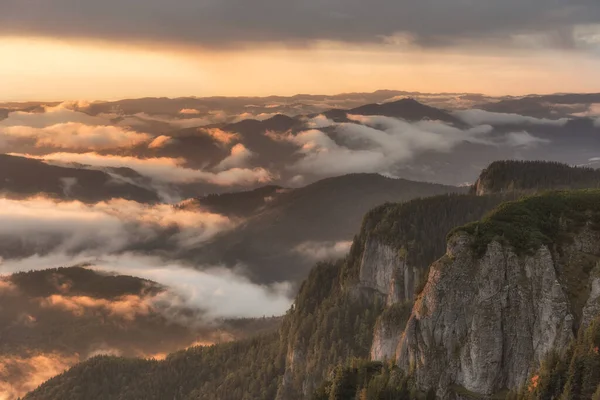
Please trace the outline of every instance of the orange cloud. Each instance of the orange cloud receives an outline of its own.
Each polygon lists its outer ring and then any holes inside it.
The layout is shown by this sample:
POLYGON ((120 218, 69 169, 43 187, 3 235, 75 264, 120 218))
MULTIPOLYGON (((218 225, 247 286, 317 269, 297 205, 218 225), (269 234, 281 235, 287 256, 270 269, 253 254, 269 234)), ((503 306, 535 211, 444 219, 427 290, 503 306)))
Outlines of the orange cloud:
POLYGON ((127 156, 102 155, 95 153, 66 153, 62 152, 49 154, 42 156, 37 156, 26 154, 13 154, 19 156, 38 159, 59 164, 72 163, 78 163, 96 168, 113 167, 128 167, 157 181, 168 183, 177 183, 206 182, 220 186, 247 185, 270 182, 273 178, 270 172, 263 168, 248 169, 244 168, 235 168, 215 173, 183 167, 185 160, 177 158, 171 158, 163 157, 143 159, 127 156))
POLYGON ((254 153, 247 148, 243 144, 239 143, 232 147, 232 148, 229 156, 222 160, 217 167, 218 170, 226 170, 232 168, 237 168, 244 167, 249 160, 254 157, 254 153))
POLYGON ((0 278, 0 294, 5 293, 9 293, 9 294, 15 291, 17 289, 16 288, 10 281, 3 279, 0 278))
POLYGON ((234 141, 240 140, 240 135, 236 133, 228 132, 218 128, 213 128, 211 129, 199 129, 200 132, 208 135, 220 143, 225 145, 229 144, 234 141))
POLYGON ((131 147, 150 140, 149 135, 114 126, 92 126, 76 122, 67 122, 40 128, 25 126, 12 126, 4 128, 0 128, 0 137, 3 136, 9 139, 29 139, 34 140, 37 147, 51 147, 65 149, 94 150, 102 150, 123 147, 131 147))
POLYGON ((79 357, 75 355, 68 356, 56 353, 42 353, 29 356, 18 356, 14 355, 6 356, 0 356, 0 400, 12 400, 19 397, 36 388, 41 384, 51 378, 61 373, 79 361, 79 357))
POLYGON ((196 115, 202 113, 198 110, 196 109, 183 109, 179 111, 180 114, 189 115, 196 115))
POLYGON ((138 315, 148 315, 151 309, 151 306, 148 300, 135 295, 122 296, 115 300, 99 299, 86 296, 72 296, 52 295, 46 298, 40 299, 40 306, 47 308, 58 308, 70 312, 76 316, 81 316, 91 311, 98 311, 105 312, 114 317, 120 317, 129 321, 135 320, 138 315))
POLYGON ((173 141, 173 139, 169 136, 163 135, 156 137, 148 146, 149 149, 161 148, 167 145, 173 141))

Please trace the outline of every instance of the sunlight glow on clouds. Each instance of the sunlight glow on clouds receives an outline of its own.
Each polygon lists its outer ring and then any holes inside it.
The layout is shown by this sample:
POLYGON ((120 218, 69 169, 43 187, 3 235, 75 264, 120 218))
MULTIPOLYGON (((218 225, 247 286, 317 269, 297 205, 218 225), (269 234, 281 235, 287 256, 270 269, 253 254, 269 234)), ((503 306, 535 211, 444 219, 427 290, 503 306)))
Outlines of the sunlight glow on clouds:
POLYGON ((219 232, 233 228, 237 223, 224 216, 200 210, 191 211, 177 210, 166 204, 149 206, 126 200, 114 200, 89 205, 77 201, 59 202, 40 197, 23 200, 16 200, 0 198, 0 234, 6 246, 17 243, 23 248, 38 252, 58 251, 67 253, 92 252, 99 254, 123 251, 132 246, 137 246, 149 243, 168 232, 167 241, 183 248, 196 246, 212 237, 219 232))
POLYGON ((13 126, 4 128, 0 127, 0 139, 3 135, 6 139, 28 139, 34 141, 37 147, 47 147, 64 149, 83 150, 101 150, 112 149, 122 147, 131 147, 150 140, 150 136, 146 134, 136 132, 113 126, 90 126, 75 122, 68 122, 41 128, 34 128, 26 126, 13 126))
POLYGON ((217 172, 210 172, 183 167, 185 161, 181 159, 162 157, 144 159, 135 157, 125 156, 102 155, 95 153, 85 153, 81 154, 71 153, 53 153, 41 156, 14 154, 31 158, 41 159, 49 163, 56 163, 61 165, 67 163, 77 163, 97 168, 108 167, 127 167, 155 180, 166 183, 187 183, 199 181, 206 182, 222 186, 245 185, 270 182, 272 178, 271 174, 263 168, 233 168, 217 172))
POLYGON ((556 49, 525 53, 502 50, 489 54, 483 52, 429 49, 409 49, 387 44, 375 46, 318 42, 309 47, 291 48, 270 46, 240 50, 225 49, 218 51, 171 47, 149 47, 100 42, 72 41, 68 43, 40 38, 0 37, 0 54, 18 54, 18 57, 5 57, 0 65, 0 83, 3 100, 109 99, 154 96, 267 95, 277 94, 288 95, 299 93, 335 93, 376 90, 383 88, 397 88, 426 92, 474 92, 494 94, 515 94, 578 91, 585 92, 600 91, 600 82, 594 78, 600 66, 600 59, 585 53, 572 52, 566 57, 556 49))

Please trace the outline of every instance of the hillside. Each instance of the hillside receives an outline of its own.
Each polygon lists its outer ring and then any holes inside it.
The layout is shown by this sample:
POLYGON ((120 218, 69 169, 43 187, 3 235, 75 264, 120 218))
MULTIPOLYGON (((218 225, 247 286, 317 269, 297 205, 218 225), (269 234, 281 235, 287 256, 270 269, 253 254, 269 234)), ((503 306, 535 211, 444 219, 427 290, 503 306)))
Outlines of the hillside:
POLYGON ((560 163, 540 161, 496 161, 482 171, 479 178, 473 186, 472 191, 479 195, 494 193, 527 191, 532 192, 553 189, 572 189, 595 188, 600 187, 600 170, 582 167, 575 167, 560 163))
POLYGON ((236 217, 240 218, 249 217, 259 212, 264 208, 281 192, 286 189, 278 186, 265 186, 253 190, 247 191, 217 194, 213 194, 187 201, 179 206, 183 209, 193 209, 198 207, 211 212, 232 217, 236 217))
POLYGON ((346 111, 347 114, 356 115, 378 115, 399 118, 409 121, 434 120, 446 122, 456 126, 465 126, 462 121, 443 110, 423 104, 411 98, 407 98, 398 101, 380 104, 369 104, 346 111))
POLYGON ((540 364, 540 378, 547 389, 550 373, 564 377, 553 390, 561 392, 567 379, 572 389, 585 377, 585 394, 598 386, 600 380, 589 368, 579 375, 565 366, 571 359, 593 363, 596 354, 587 347, 597 339, 581 333, 574 357, 567 353, 558 372, 541 365, 548 352, 567 350, 580 327, 595 326, 595 318, 600 315, 600 296, 597 263, 600 259, 599 190, 566 192, 552 192, 499 205, 508 198, 504 195, 484 196, 452 194, 381 206, 368 213, 346 259, 318 264, 301 286, 295 302, 283 320, 278 336, 264 336, 254 341, 237 343, 236 354, 227 353, 232 348, 220 345, 201 351, 187 350, 159 362, 145 363, 115 358, 93 359, 51 380, 25 398, 32 399, 96 399, 103 390, 114 390, 126 399, 161 398, 154 394, 160 390, 161 396, 185 399, 235 399, 234 390, 242 386, 244 399, 272 399, 276 386, 276 399, 347 399, 358 395, 367 400, 385 398, 483 398, 528 392, 526 386, 540 364), (263 359, 239 359, 245 354, 256 354, 257 346, 269 355, 263 359), (207 364, 219 369, 207 379, 196 379, 195 371, 204 375, 207 364), (216 353, 236 362, 235 366, 214 360, 216 353))
POLYGON ((333 178, 325 179, 302 188, 279 191, 274 194, 262 211, 250 218, 238 229, 223 234, 186 256, 205 263, 224 262, 234 265, 240 262, 248 266, 255 279, 266 281, 291 280, 298 281, 306 277, 310 266, 314 264, 315 259, 302 251, 304 246, 328 254, 337 243, 350 241, 358 230, 363 216, 367 211, 382 203, 405 201, 419 197, 423 197, 468 190, 463 188, 388 178, 375 174, 354 174, 333 178))
MULTIPOLYGON (((294 307, 285 318, 279 336, 266 336, 260 339, 261 347, 270 352, 268 363, 247 359, 240 361, 239 357, 247 352, 252 354, 256 341, 238 343, 235 355, 226 355, 230 347, 220 345, 202 352, 189 350, 156 363, 144 363, 112 358, 94 359, 53 380, 27 398, 40 399, 58 397, 66 399, 95 399, 89 393, 73 391, 78 382, 94 382, 95 388, 115 385, 125 398, 157 398, 149 388, 153 387, 165 396, 170 396, 183 384, 181 398, 248 399, 273 399, 273 393, 269 382, 288 382, 284 386, 278 385, 279 396, 297 391, 306 379, 310 379, 306 394, 307 398, 326 375, 328 370, 350 356, 367 357, 370 351, 374 325, 386 302, 385 296, 372 288, 370 281, 360 281, 359 276, 372 265, 363 261, 366 237, 384 237, 401 229, 405 245, 413 244, 408 254, 414 254, 422 274, 426 270, 428 261, 437 257, 435 253, 445 239, 440 229, 433 229, 435 222, 448 227, 478 218, 502 199, 462 195, 449 195, 381 207, 366 216, 362 233, 356 238, 351 253, 345 261, 334 263, 323 263, 314 268, 300 290, 294 307), (203 381, 195 378, 207 364, 220 367, 223 359, 233 359, 225 371, 245 371, 251 361, 258 374, 264 374, 259 383, 250 384, 245 380, 228 381, 220 372, 203 381), (412 229, 416 223, 432 228, 424 245, 432 247, 419 249, 415 242, 420 241, 419 231, 412 229), (117 371, 114 376, 102 375, 102 381, 96 381, 98 370, 117 371), (245 397, 236 397, 230 394, 239 386, 248 388, 244 391, 245 397), (409 215, 413 218, 401 227, 391 223, 409 215), (127 377, 129 390, 114 381, 118 378, 127 377), (223 391, 209 395, 208 388, 218 387, 223 391), (450 209, 463 210, 464 213, 447 214, 450 209), (300 357, 305 347, 312 350, 300 357), (363 294, 356 298, 355 289, 363 294), (154 386, 154 382, 162 382, 161 386, 154 386), (272 360, 279 360, 273 365, 272 360)), ((246 372, 240 373, 247 378, 246 372)))
POLYGON ((13 399, 33 389, 43 381, 82 361, 100 354, 120 355, 131 357, 154 357, 161 358, 172 352, 197 343, 223 342, 246 337, 257 333, 275 330, 279 323, 278 319, 203 322, 201 316, 193 315, 195 311, 174 307, 164 309, 171 295, 166 288, 153 282, 133 277, 103 274, 83 267, 71 267, 19 273, 0 278, 0 393, 8 399, 13 399))
POLYGON ((109 173, 101 171, 80 168, 49 165, 41 161, 27 158, 0 154, 0 192, 6 196, 18 198, 39 195, 43 195, 65 200, 69 199, 87 202, 96 202, 116 198, 120 198, 147 203, 159 202, 159 198, 155 192, 112 177, 109 173))

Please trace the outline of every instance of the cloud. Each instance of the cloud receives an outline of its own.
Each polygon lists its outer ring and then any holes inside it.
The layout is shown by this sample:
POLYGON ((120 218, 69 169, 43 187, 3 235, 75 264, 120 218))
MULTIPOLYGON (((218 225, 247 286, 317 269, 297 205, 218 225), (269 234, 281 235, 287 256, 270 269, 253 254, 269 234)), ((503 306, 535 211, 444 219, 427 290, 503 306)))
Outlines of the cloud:
POLYGON ((39 112, 33 112, 19 111, 11 112, 6 119, 0 121, 0 128, 5 127, 24 126, 34 128, 44 128, 69 122, 93 126, 102 126, 107 124, 108 120, 102 118, 91 116, 82 112, 72 110, 68 107, 72 107, 72 103, 63 103, 54 107, 45 107, 39 112))
POLYGON ((384 154, 376 151, 366 150, 353 150, 339 145, 324 133, 317 130, 303 131, 291 139, 294 143, 301 147, 300 152, 304 157, 289 168, 295 171, 305 173, 313 173, 323 175, 340 175, 348 173, 367 172, 375 172, 380 169, 390 167, 389 163, 384 154))
POLYGON ((126 147, 131 147, 147 141, 151 138, 149 135, 129 130, 114 126, 93 126, 87 125, 77 122, 67 122, 41 128, 37 128, 25 126, 0 127, 0 137, 3 136, 8 139, 28 139, 33 141, 37 147, 46 147, 75 150, 102 150, 126 147))
POLYGON ((506 135, 506 143, 511 146, 518 147, 531 147, 535 146, 539 144, 546 144, 550 142, 549 140, 536 137, 532 135, 527 132, 523 131, 524 132, 511 132, 506 135))
POLYGON ((240 135, 236 133, 228 132, 218 128, 213 128, 209 129, 199 129, 199 133, 205 134, 211 137, 218 142, 224 145, 227 145, 231 143, 240 139, 240 135))
POLYGON ((129 321, 135 320, 137 316, 143 315, 144 316, 149 314, 151 310, 151 305, 148 300, 142 297, 134 295, 123 296, 116 299, 99 299, 86 296, 74 296, 52 295, 49 297, 38 299, 42 308, 55 308, 64 310, 69 312, 76 316, 82 316, 91 311, 100 311, 113 317, 117 317, 129 321))
MULTIPOLYGON (((128 116, 121 121, 118 125, 133 126, 146 126, 153 122, 158 122, 168 124, 175 128, 184 129, 198 127, 229 121, 232 118, 223 111, 219 110, 214 110, 202 116, 191 118, 184 118, 174 117, 167 115, 153 115, 143 112, 138 113, 128 116)), ((194 115, 189 113, 184 113, 183 116, 194 115)))
POLYGON ((232 122, 238 122, 243 120, 252 119, 261 121, 269 119, 279 114, 277 113, 258 113, 258 114, 246 112, 240 114, 236 116, 232 122))
POLYGON ((344 257, 349 251, 353 241, 341 241, 339 242, 305 242, 295 247, 294 251, 302 255, 312 261, 318 261, 335 260, 344 257))
POLYGON ((570 120, 567 118, 563 118, 555 120, 543 118, 537 118, 510 113, 499 113, 476 109, 467 110, 455 111, 453 114, 468 124, 475 125, 489 124, 492 125, 540 125, 563 126, 570 120))
POLYGON ((449 152, 459 143, 468 142, 486 145, 497 145, 488 137, 492 130, 491 126, 483 125, 466 130, 462 130, 437 121, 423 121, 412 123, 390 117, 376 116, 356 116, 350 115, 347 117, 359 123, 345 123, 336 125, 335 134, 330 135, 315 129, 302 132, 296 135, 283 135, 278 139, 290 141, 300 147, 299 152, 303 157, 288 168, 299 173, 309 173, 327 176, 364 172, 391 174, 391 170, 396 164, 409 160, 418 154, 426 151, 449 152))
POLYGON ((226 112, 222 110, 211 110, 203 114, 198 110, 187 109, 185 113, 180 110, 179 114, 186 117, 175 117, 168 115, 156 115, 143 112, 138 113, 128 116, 121 121, 118 125, 133 126, 146 126, 152 122, 159 122, 168 124, 179 129, 184 129, 204 126, 222 123, 235 123, 247 119, 266 120, 278 114, 276 113, 255 113, 245 112, 237 115, 226 112), (192 116, 197 115, 197 117, 187 118, 187 116, 192 116))
POLYGON ((228 170, 234 168, 241 168, 246 166, 249 160, 256 155, 242 144, 238 143, 232 147, 230 155, 221 161, 216 168, 218 170, 228 170))
MULTIPOLYGON (((194 323, 180 311, 184 309, 196 310, 202 313, 190 317, 199 319, 196 323, 205 323, 214 319, 243 318, 283 315, 292 303, 293 289, 289 282, 280 282, 268 285, 255 284, 245 276, 243 267, 232 269, 215 266, 206 266, 202 270, 190 268, 176 262, 165 260, 161 258, 129 253, 118 255, 108 255, 96 258, 81 256, 75 257, 64 254, 54 253, 47 257, 36 256, 18 260, 6 260, 0 264, 0 269, 5 273, 43 269, 85 262, 91 264, 91 268, 102 271, 111 272, 148 279, 165 286, 168 290, 143 299, 154 309, 174 321, 186 325, 194 323)), ((72 310, 83 311, 80 307, 105 307, 105 310, 116 310, 121 308, 100 302, 91 302, 87 299, 78 299, 64 304, 72 310)), ((144 310, 144 306, 133 300, 134 308, 127 308, 127 302, 121 302, 124 315, 131 310, 144 310)), ((57 299, 56 304, 62 306, 62 299, 57 299)))
POLYGON ((571 105, 572 108, 577 108, 581 107, 581 108, 585 107, 586 109, 585 111, 574 113, 572 115, 580 117, 589 117, 593 118, 596 117, 600 117, 600 103, 594 103, 590 104, 579 104, 571 105))
POLYGON ((150 143, 149 142, 148 148, 152 149, 161 148, 166 146, 172 143, 175 139, 169 136, 163 135, 161 135, 157 137, 150 143))
POLYGON ((188 109, 183 109, 178 112, 181 114, 188 115, 192 115, 201 114, 201 111, 200 111, 196 109, 192 109, 186 108, 188 109))
POLYGON ((42 156, 37 156, 18 154, 14 155, 40 159, 50 163, 60 164, 77 163, 96 168, 115 167, 125 167, 130 168, 145 176, 162 183, 181 183, 204 182, 221 186, 248 185, 260 183, 266 183, 272 180, 271 174, 263 168, 246 169, 242 168, 234 168, 215 173, 183 167, 186 160, 162 157, 144 159, 128 156, 101 155, 96 153, 53 153, 42 156))
POLYGON ((191 269, 172 263, 146 258, 132 259, 122 259, 115 259, 97 263, 96 267, 105 270, 117 270, 121 273, 136 276, 155 281, 168 287, 176 294, 175 298, 168 292, 157 296, 155 303, 158 307, 162 306, 160 296, 164 296, 164 303, 175 308, 188 307, 205 311, 204 318, 224 318, 257 317, 279 315, 283 315, 291 305, 292 287, 290 283, 284 282, 267 285, 255 284, 245 277, 243 272, 221 267, 212 267, 202 270, 191 269))
POLYGON ((64 195, 67 197, 70 197, 72 192, 72 188, 77 185, 78 181, 77 178, 73 177, 64 177, 59 180, 61 185, 62 185, 64 195))
POLYGON ((0 294, 4 294, 9 293, 9 294, 14 292, 16 288, 15 287, 12 283, 6 280, 0 278, 0 294))
POLYGON ((20 356, 16 355, 0 356, 0 400, 11 400, 18 398, 35 389, 41 384, 51 378, 61 373, 79 361, 78 355, 66 355, 58 353, 41 353, 39 354, 20 356))
POLYGON ((77 201, 67 202, 59 202, 43 198, 32 198, 24 200, 0 199, 0 247, 11 254, 16 247, 30 254, 38 253, 43 254, 56 252, 74 254, 103 255, 151 245, 156 250, 173 246, 177 249, 194 247, 208 240, 218 233, 235 227, 237 223, 224 216, 200 210, 190 211, 178 209, 168 205, 147 205, 125 200, 114 200, 89 205, 77 201))
POLYGON ((321 114, 308 120, 306 124, 307 127, 313 129, 320 129, 328 127, 334 125, 335 123, 334 121, 321 114))
POLYGON ((242 0, 224 0, 216 2, 199 2, 192 0, 177 0, 172 2, 139 0, 88 2, 84 4, 76 0, 67 0, 51 4, 38 0, 33 4, 29 2, 12 2, 10 11, 0 14, 0 34, 70 38, 83 38, 150 43, 173 43, 215 48, 238 46, 242 44, 273 42, 297 45, 315 41, 336 41, 358 43, 380 43, 401 38, 426 46, 439 46, 474 41, 496 43, 503 40, 513 44, 582 47, 593 41, 593 33, 577 28, 596 25, 600 19, 600 6, 597 1, 587 0, 572 1, 520 0, 466 2, 455 0, 429 0, 425 1, 401 0, 376 0, 368 2, 345 0, 326 2, 311 0, 300 2, 272 0, 257 0, 249 9, 242 0), (123 12, 125 8, 136 13, 123 12))

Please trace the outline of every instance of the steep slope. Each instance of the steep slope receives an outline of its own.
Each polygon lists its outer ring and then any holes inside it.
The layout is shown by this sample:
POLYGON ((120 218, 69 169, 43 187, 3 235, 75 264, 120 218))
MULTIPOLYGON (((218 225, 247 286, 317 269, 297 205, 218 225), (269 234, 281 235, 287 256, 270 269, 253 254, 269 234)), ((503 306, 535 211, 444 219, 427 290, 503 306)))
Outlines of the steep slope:
POLYGON ((103 274, 83 267, 72 267, 20 273, 0 278, 0 399, 14 399, 31 390, 47 379, 80 362, 99 354, 121 355, 131 357, 164 357, 169 353, 197 343, 223 342, 245 337, 260 332, 277 330, 279 319, 220 321, 203 322, 193 311, 169 305, 173 295, 168 289, 153 282, 133 277, 103 274))
MULTIPOLYGON (((547 351, 567 349, 578 328, 587 326, 600 312, 599 268, 600 191, 550 193, 500 206, 489 217, 458 229, 451 235, 446 256, 446 231, 479 218, 508 198, 504 196, 448 195, 380 206, 367 215, 346 259, 318 264, 303 283, 295 302, 285 317, 278 337, 263 338, 262 347, 271 352, 268 361, 229 355, 238 365, 225 367, 230 378, 219 372, 206 379, 195 379, 191 367, 204 372, 207 363, 221 369, 223 364, 190 349, 162 362, 152 372, 130 361, 110 358, 92 360, 51 381, 30 396, 37 399, 48 399, 60 392, 65 399, 81 399, 76 385, 83 379, 99 390, 106 386, 128 398, 153 398, 153 381, 163 382, 163 397, 233 399, 231 389, 244 385, 247 398, 272 399, 272 382, 277 381, 277 400, 311 398, 317 388, 316 399, 377 398, 383 394, 410 399, 442 397, 483 398, 493 394, 503 397, 509 389, 518 389, 536 370, 547 351), (200 388, 219 388, 220 392, 197 397, 200 388), (251 365, 263 377, 258 381, 246 374, 251 365), (125 379, 115 382, 110 367, 114 366, 125 379), (373 359, 375 363, 348 363, 352 358, 373 359)), ((223 346, 215 346, 214 354, 229 354, 223 346)), ((101 397, 88 395, 90 400, 101 397)))
POLYGON ((362 217, 370 209, 387 201, 405 201, 415 198, 468 190, 468 189, 388 178, 375 174, 353 174, 320 181, 302 188, 276 193, 263 211, 247 220, 241 227, 218 237, 201 248, 193 251, 189 256, 206 263, 223 262, 233 265, 240 263, 247 265, 256 278, 265 281, 300 280, 305 278, 311 265, 315 262, 315 253, 320 249, 327 254, 332 253, 327 249, 335 249, 336 243, 350 241, 359 228, 362 217), (304 246, 315 251, 305 251, 304 246))
POLYGON ((272 400, 275 394, 283 362, 279 350, 277 336, 273 334, 243 341, 207 347, 196 347, 173 354, 161 361, 119 358, 115 357, 95 357, 50 380, 23 398, 29 400, 59 399, 64 400, 105 400, 109 399, 138 400, 186 399, 193 400, 272 400))
POLYGON ((213 194, 184 202, 178 207, 191 210, 198 207, 208 211, 230 217, 247 218, 259 212, 264 208, 280 193, 287 190, 281 187, 272 185, 262 187, 249 191, 236 192, 217 194, 213 194))
POLYGON ((532 373, 530 379, 519 391, 515 391, 509 394, 508 399, 530 400, 559 398, 564 399, 589 399, 596 400, 600 399, 600 318, 596 318, 586 329, 580 329, 576 338, 565 352, 551 352, 543 361, 540 369, 532 373))
POLYGON ((61 199, 72 199, 87 202, 96 202, 116 198, 120 198, 142 202, 158 202, 159 198, 155 192, 112 177, 108 172, 76 168, 72 168, 49 165, 41 161, 27 158, 0 154, 0 193, 13 197, 26 197, 40 194, 61 199))
POLYGON ((429 264, 444 253, 445 232, 453 227, 479 218, 502 201, 502 197, 483 197, 464 195, 446 195, 378 207, 366 215, 360 233, 355 239, 348 257, 343 262, 323 265, 314 269, 300 290, 293 309, 284 321, 282 329, 282 345, 287 347, 286 371, 278 396, 280 400, 310 397, 313 391, 329 374, 332 367, 352 357, 367 358, 373 352, 373 358, 382 360, 393 357, 394 351, 387 350, 388 343, 398 339, 385 327, 393 322, 398 324, 409 315, 414 293, 419 292, 429 264))
POLYGON ((489 396, 520 387, 549 352, 565 350, 580 327, 587 327, 600 310, 600 297, 596 289, 599 285, 600 235, 600 190, 553 192, 503 205, 483 220, 457 229, 450 235, 447 254, 432 265, 426 286, 417 299, 411 316, 399 341, 396 361, 405 371, 413 373, 421 390, 434 389, 440 398, 450 398, 453 394, 470 393, 480 396, 489 396))
MULTIPOLYGON (((356 238, 348 257, 343 261, 323 263, 314 268, 301 288, 294 305, 283 320, 279 336, 259 339, 260 346, 270 353, 259 358, 239 358, 246 354, 253 354, 255 345, 241 342, 232 354, 229 346, 220 345, 202 352, 190 350, 175 355, 155 364, 136 362, 115 358, 93 359, 50 381, 27 397, 33 399, 49 399, 53 398, 94 400, 101 398, 99 394, 83 392, 76 388, 83 382, 101 394, 103 390, 113 390, 130 399, 153 398, 159 389, 155 383, 161 381, 163 397, 228 399, 274 399, 271 382, 277 382, 277 399, 310 398, 314 389, 318 387, 336 365, 343 363, 350 357, 367 358, 371 350, 376 322, 385 305, 387 294, 376 289, 368 277, 381 261, 372 257, 385 256, 385 251, 378 255, 365 256, 365 243, 373 243, 380 237, 383 246, 397 246, 396 251, 403 246, 407 248, 405 256, 418 267, 413 268, 423 276, 429 262, 442 255, 445 236, 439 227, 450 227, 478 218, 501 201, 501 197, 495 198, 464 195, 448 195, 427 199, 416 199, 407 203, 389 204, 378 208, 365 217, 362 231, 356 238), (226 374, 216 373, 205 379, 198 378, 208 365, 217 368, 225 368, 226 374), (243 397, 232 394, 235 388, 244 388, 243 397), (252 369, 261 376, 260 380, 244 372, 252 369), (402 237, 393 245, 387 240, 397 234, 402 237), (417 243, 422 237, 427 237, 421 249, 417 243), (423 235, 415 228, 421 225, 426 228, 423 235), (223 365, 223 360, 232 360, 232 364, 223 365), (236 376, 236 380, 226 379, 226 375, 236 376), (206 388, 220 388, 212 393, 206 388)), ((401 268, 403 262, 389 268, 401 268)))
POLYGON ((600 187, 600 170, 581 167, 575 167, 560 163, 540 161, 496 161, 483 170, 471 191, 479 195, 494 193, 526 191, 534 192, 552 189, 572 189, 595 188, 600 187))

